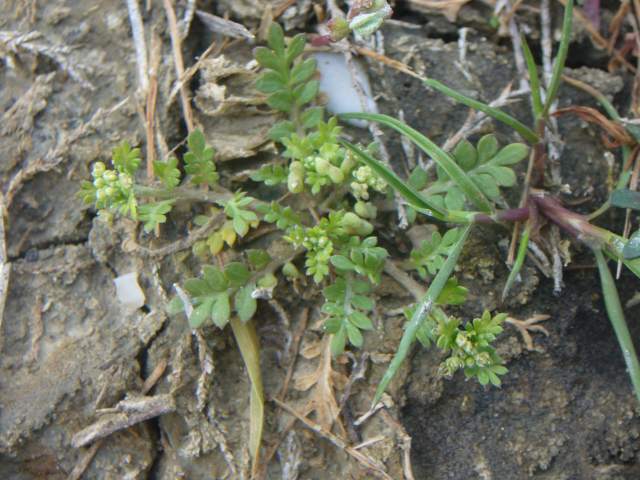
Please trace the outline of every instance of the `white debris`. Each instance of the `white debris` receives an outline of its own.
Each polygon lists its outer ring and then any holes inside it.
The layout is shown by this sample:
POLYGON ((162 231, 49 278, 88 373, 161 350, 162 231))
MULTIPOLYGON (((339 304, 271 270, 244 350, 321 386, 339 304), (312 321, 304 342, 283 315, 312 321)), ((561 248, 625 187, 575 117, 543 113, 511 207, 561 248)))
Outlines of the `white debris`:
POLYGON ((120 276, 114 279, 114 283, 116 288, 116 294, 119 301, 121 303, 132 310, 135 310, 141 307, 145 304, 145 296, 137 280, 137 272, 132 272, 120 276))
MULTIPOLYGON (((326 107, 330 114, 361 112, 377 113, 377 106, 372 94, 370 83, 366 72, 362 66, 357 60, 353 59, 353 69, 358 86, 354 85, 354 80, 343 54, 326 52, 314 53, 320 75, 320 90, 329 98, 326 107), (363 94, 367 104, 363 106, 358 90, 363 94)), ((364 128, 368 124, 360 120, 351 120, 347 123, 364 128)))

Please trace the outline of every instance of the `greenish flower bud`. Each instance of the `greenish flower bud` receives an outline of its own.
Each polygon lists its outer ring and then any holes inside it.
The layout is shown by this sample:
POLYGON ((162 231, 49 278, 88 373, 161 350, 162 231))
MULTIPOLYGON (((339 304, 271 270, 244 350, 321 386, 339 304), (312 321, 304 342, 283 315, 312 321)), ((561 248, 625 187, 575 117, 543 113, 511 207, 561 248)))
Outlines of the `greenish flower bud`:
POLYGON ((368 191, 368 187, 365 183, 352 182, 350 186, 355 197, 363 199, 366 200, 369 198, 368 191))
POLYGON ((338 184, 339 183, 343 182, 345 177, 343 172, 342 171, 342 170, 335 166, 331 165, 328 172, 328 175, 334 183, 338 184))
POLYGON ((353 154, 349 151, 347 153, 340 166, 340 169, 346 174, 350 173, 357 163, 357 161, 353 158, 353 154))
POLYGON ((92 174, 95 177, 100 177, 106 171, 106 167, 104 163, 102 162, 97 162, 93 165, 92 174))
POLYGON ((105 194, 105 196, 110 198, 113 197, 116 193, 116 189, 112 187, 108 187, 100 191, 105 194))
POLYGON ((373 226, 368 222, 352 212, 347 212, 340 223, 345 230, 347 234, 353 235, 366 236, 371 234, 373 230, 373 226))
POLYGON ((288 178, 287 183, 288 188, 291 193, 301 193, 304 188, 304 167, 301 162, 297 161, 293 161, 290 166, 288 178))
POLYGON ((327 159, 320 156, 316 156, 318 157, 315 157, 315 170, 319 173, 325 175, 327 175, 329 171, 332 166, 328 160, 327 159))
POLYGON ((103 173, 103 177, 106 182, 111 183, 115 182, 117 180, 117 176, 116 172, 112 170, 109 170, 103 173))
POLYGON ((98 202, 104 201, 107 197, 105 190, 99 190, 97 191, 96 192, 96 198, 98 202))
POLYGON ((359 201, 354 205, 354 210, 359 216, 363 218, 374 219, 377 215, 377 208, 372 204, 367 202, 359 201))
POLYGON ((481 352, 483 353, 479 353, 475 358, 475 361, 478 366, 486 366, 491 364, 491 356, 486 352, 481 352))
POLYGON ((123 188, 128 189, 133 185, 133 181, 130 175, 125 173, 121 173, 118 175, 118 179, 123 188))
POLYGON ((106 184, 103 178, 99 177, 100 178, 96 178, 93 182, 93 185, 98 189, 99 189, 105 186, 106 184))

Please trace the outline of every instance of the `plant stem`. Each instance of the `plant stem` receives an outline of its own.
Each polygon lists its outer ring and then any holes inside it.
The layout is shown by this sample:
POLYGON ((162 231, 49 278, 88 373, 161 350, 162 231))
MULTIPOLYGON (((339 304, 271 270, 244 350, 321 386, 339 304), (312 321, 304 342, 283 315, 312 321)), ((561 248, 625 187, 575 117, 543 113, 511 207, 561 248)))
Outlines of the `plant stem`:
POLYGON ((633 343, 631 336, 626 323, 623 310, 615 283, 607 264, 605 257, 600 249, 594 249, 593 251, 597 261, 607 314, 612 324, 619 344, 621 348, 627 369, 631 379, 636 397, 640 400, 640 364, 633 343))
POLYGON ((221 189, 213 191, 198 189, 193 189, 182 187, 178 187, 170 190, 165 188, 149 187, 136 184, 134 190, 135 195, 141 197, 153 197, 159 199, 174 199, 178 201, 186 201, 212 203, 217 203, 231 199, 233 195, 231 192, 221 189))

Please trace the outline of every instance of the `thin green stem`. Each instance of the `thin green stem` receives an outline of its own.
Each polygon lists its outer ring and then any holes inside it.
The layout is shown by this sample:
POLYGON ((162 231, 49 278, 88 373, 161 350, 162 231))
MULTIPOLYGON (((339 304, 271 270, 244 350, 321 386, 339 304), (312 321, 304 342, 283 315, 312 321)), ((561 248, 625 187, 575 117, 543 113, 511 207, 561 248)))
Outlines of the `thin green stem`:
POLYGON ((619 344, 621 348, 627 369, 631 379, 636 396, 640 402, 640 366, 630 333, 627 326, 623 310, 615 283, 607 264, 605 257, 600 249, 593 249, 595 255, 599 272, 606 310, 615 332, 619 344))
POLYGON ((373 407, 377 404, 388 385, 397 372, 409 353, 410 349, 415 341, 417 332, 422 323, 433 308, 437 299, 445 286, 456 265, 472 226, 467 224, 463 229, 459 238, 446 261, 434 278, 422 300, 417 304, 414 312, 410 320, 406 326, 404 333, 395 355, 377 387, 373 403, 373 407))

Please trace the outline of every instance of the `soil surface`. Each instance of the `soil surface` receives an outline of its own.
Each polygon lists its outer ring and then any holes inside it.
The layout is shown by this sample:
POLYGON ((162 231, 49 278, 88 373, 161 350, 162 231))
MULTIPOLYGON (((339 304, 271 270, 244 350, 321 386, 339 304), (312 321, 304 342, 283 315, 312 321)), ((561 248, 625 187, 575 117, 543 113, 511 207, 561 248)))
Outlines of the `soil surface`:
MULTIPOLYGON (((162 239, 141 236, 134 222, 118 219, 110 228, 76 197, 81 181, 89 178, 92 162, 108 160, 112 148, 124 139, 145 149, 145 126, 134 45, 126 2, 111 0, 97 2, 8 0, 0 3, 0 172, 7 211, 5 239, 11 274, 0 330, 0 478, 15 480, 56 479, 250 479, 249 432, 249 381, 231 333, 210 327, 192 333, 184 316, 168 317, 165 312, 173 284, 197 273, 199 263, 186 251, 160 258, 141 254, 137 244, 158 247, 185 236, 180 210, 162 239), (124 399, 144 393, 167 400, 164 414, 116 432, 91 445, 74 448, 72 438, 124 399), (137 271, 146 306, 132 312, 115 300, 114 277, 137 271)), ((273 398, 281 389, 292 361, 296 359, 286 402, 323 426, 330 395, 341 407, 341 422, 331 430, 348 446, 370 441, 360 449, 393 479, 409 478, 409 463, 415 479, 567 479, 628 480, 640 478, 640 407, 632 392, 622 357, 604 309, 594 261, 580 245, 565 243, 573 256, 565 269, 562 293, 554 293, 553 281, 528 260, 514 289, 504 305, 498 301, 509 271, 505 263, 510 231, 496 227, 478 228, 464 253, 457 275, 470 290, 470 300, 456 314, 467 320, 487 309, 504 311, 521 320, 538 313, 551 315, 543 324, 549 335, 533 334, 534 350, 528 350, 517 329, 507 324, 498 344, 509 369, 501 388, 484 388, 460 374, 446 380, 437 374, 441 353, 416 347, 391 386, 385 408, 359 424, 353 422, 367 411, 374 391, 402 335, 403 317, 393 313, 414 300, 399 283, 386 276, 376 291, 375 329, 365 336, 366 349, 326 363, 328 349, 322 333, 321 292, 313 283, 279 283, 273 301, 260 301, 257 320, 266 397, 273 398), (290 345, 299 339, 301 352, 292 358, 290 345)), ((395 18, 382 29, 384 54, 481 101, 493 101, 518 76, 509 38, 499 37, 486 21, 492 11, 483 1, 464 5, 455 20, 414 6, 422 2, 398 2, 395 18), (465 55, 460 57, 461 35, 466 36, 465 55)), ((218 152, 219 169, 227 183, 264 199, 274 195, 246 181, 246 170, 275 155, 266 134, 274 119, 251 84, 256 76, 249 43, 236 40, 202 62, 199 71, 187 85, 195 119, 218 152)), ((267 402, 262 479, 378 478, 341 447, 303 426, 271 401, 267 402)), ((380 111, 399 116, 441 145, 461 127, 469 111, 408 76, 368 59, 367 66, 380 111)), ((599 130, 571 115, 559 119, 559 131, 565 146, 557 171, 564 200, 584 214, 595 210, 607 198, 610 169, 599 130)), ((148 46, 158 45, 157 143, 171 149, 185 139, 186 131, 179 95, 172 95, 176 75, 163 2, 140 2, 148 46)), ((621 70, 607 72, 607 58, 577 23, 567 73, 597 88, 627 112, 633 76, 621 70)), ((258 28, 266 6, 283 2, 247 1, 198 2, 198 8, 258 28)), ((216 37, 195 17, 181 47, 188 68, 216 37)), ((313 32, 316 24, 312 1, 299 1, 280 18, 289 32, 313 32)), ((390 212, 376 227, 387 249, 406 255, 410 242, 390 212)), ((563 84, 558 106, 597 106, 589 95, 563 84)), ((502 144, 519 140, 515 133, 488 121, 471 138, 495 131, 502 144)), ((623 304, 637 295, 638 280, 625 272, 619 282, 623 304)), ((385 135, 397 171, 406 171, 403 149, 395 136, 385 135)), ((526 123, 531 119, 526 97, 505 108, 526 123)), ((527 10, 519 17, 539 44, 538 17, 527 10)), ((640 336, 639 306, 625 310, 633 338, 640 336)), ((621 232, 625 212, 610 212, 603 219, 604 225, 621 232)), ((178 1, 175 6, 180 28, 192 2, 178 1)), ((553 7, 554 29, 560 23, 562 10, 553 7)), ((603 10, 603 32, 613 13, 603 10)), ((506 200, 517 204, 519 192, 512 192, 506 200)))

